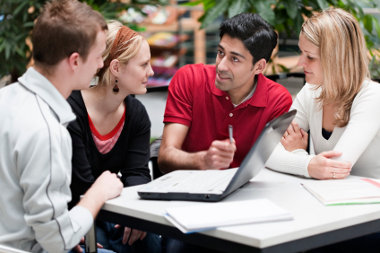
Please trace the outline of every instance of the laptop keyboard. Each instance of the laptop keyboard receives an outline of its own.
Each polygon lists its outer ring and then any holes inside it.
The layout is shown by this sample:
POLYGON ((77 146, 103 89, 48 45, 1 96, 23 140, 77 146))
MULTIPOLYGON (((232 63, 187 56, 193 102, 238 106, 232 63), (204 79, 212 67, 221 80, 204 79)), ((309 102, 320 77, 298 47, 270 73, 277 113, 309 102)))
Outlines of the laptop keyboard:
POLYGON ((163 176, 149 183, 144 187, 143 191, 160 192, 174 192, 197 193, 212 193, 219 194, 223 192, 226 188, 231 180, 237 169, 238 168, 222 170, 207 170, 203 171, 183 170, 173 172, 163 176))

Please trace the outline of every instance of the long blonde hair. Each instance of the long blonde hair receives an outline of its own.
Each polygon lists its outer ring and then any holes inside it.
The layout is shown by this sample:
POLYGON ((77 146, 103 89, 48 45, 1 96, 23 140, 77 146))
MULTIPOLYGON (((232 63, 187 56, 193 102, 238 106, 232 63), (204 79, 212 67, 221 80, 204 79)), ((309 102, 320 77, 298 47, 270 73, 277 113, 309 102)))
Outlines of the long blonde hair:
POLYGON ((318 13, 306 20, 301 29, 301 33, 311 42, 319 48, 323 75, 323 84, 316 87, 322 87, 322 91, 320 95, 317 99, 322 105, 333 102, 336 106, 337 110, 335 117, 335 124, 340 127, 346 126, 350 118, 350 113, 353 101, 360 89, 364 80, 370 77, 368 66, 369 59, 363 34, 357 21, 352 15, 341 9, 335 8, 331 8, 318 13))
MULTIPOLYGON (((109 69, 109 63, 113 60, 110 54, 112 47, 113 49, 114 42, 117 36, 118 32, 123 26, 119 21, 112 20, 108 22, 108 33, 106 41, 106 48, 103 54, 103 60, 105 63, 104 67, 101 69, 99 79, 98 87, 112 85, 111 82, 112 82, 111 73, 109 69), (108 67, 107 63, 108 61, 108 67)), ((133 58, 137 53, 142 43, 143 39, 144 39, 142 35, 136 33, 130 39, 122 41, 120 46, 118 46, 117 51, 121 53, 115 58, 122 64, 127 64, 129 60, 133 58)))

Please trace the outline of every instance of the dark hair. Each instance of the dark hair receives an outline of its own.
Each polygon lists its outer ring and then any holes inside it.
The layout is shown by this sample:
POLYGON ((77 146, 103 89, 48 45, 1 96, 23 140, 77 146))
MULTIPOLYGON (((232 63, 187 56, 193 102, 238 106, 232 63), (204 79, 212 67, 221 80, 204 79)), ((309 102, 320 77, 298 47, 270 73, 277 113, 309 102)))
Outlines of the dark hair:
POLYGON ((74 52, 78 52, 83 59, 86 60, 90 49, 95 42, 97 34, 100 30, 107 30, 107 26, 106 22, 100 13, 95 11, 89 6, 76 0, 54 0, 45 4, 44 8, 37 20, 34 27, 32 34, 33 54, 33 58, 37 64, 41 64, 47 67, 55 65, 63 59, 69 56, 74 52))
POLYGON ((262 18, 258 14, 246 13, 241 13, 229 19, 224 20, 220 26, 220 37, 221 39, 225 33, 233 38, 237 38, 241 40, 245 46, 250 52, 253 57, 253 65, 259 60, 263 58, 268 62, 277 43, 278 36, 271 26, 262 18))

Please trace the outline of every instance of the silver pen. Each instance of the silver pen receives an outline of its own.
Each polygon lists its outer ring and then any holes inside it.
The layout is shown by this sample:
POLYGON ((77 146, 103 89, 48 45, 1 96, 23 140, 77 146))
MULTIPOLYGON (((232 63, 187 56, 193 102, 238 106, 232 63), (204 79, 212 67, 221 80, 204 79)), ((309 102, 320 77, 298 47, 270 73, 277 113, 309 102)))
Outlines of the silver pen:
POLYGON ((232 125, 228 125, 228 130, 230 142, 233 143, 233 126, 232 125))

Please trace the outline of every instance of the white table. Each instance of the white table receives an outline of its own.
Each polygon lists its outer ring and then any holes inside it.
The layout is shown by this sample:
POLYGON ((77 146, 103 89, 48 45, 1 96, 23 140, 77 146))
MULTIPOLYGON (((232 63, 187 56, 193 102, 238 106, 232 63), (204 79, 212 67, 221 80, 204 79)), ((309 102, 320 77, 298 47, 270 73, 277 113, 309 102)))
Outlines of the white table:
POLYGON ((207 232, 190 234, 183 234, 169 223, 163 216, 167 207, 191 205, 195 202, 177 201, 163 201, 141 200, 136 192, 139 186, 124 189, 121 195, 117 198, 107 201, 98 217, 100 219, 134 227, 140 229, 157 233, 165 236, 178 238, 185 241, 228 252, 295 252, 314 248, 380 231, 380 204, 369 205, 325 206, 321 203, 302 187, 300 183, 306 180, 311 180, 263 169, 258 176, 254 178, 246 185, 229 196, 222 201, 231 201, 261 198, 266 198, 291 212, 295 220, 217 228, 218 229, 207 232))

